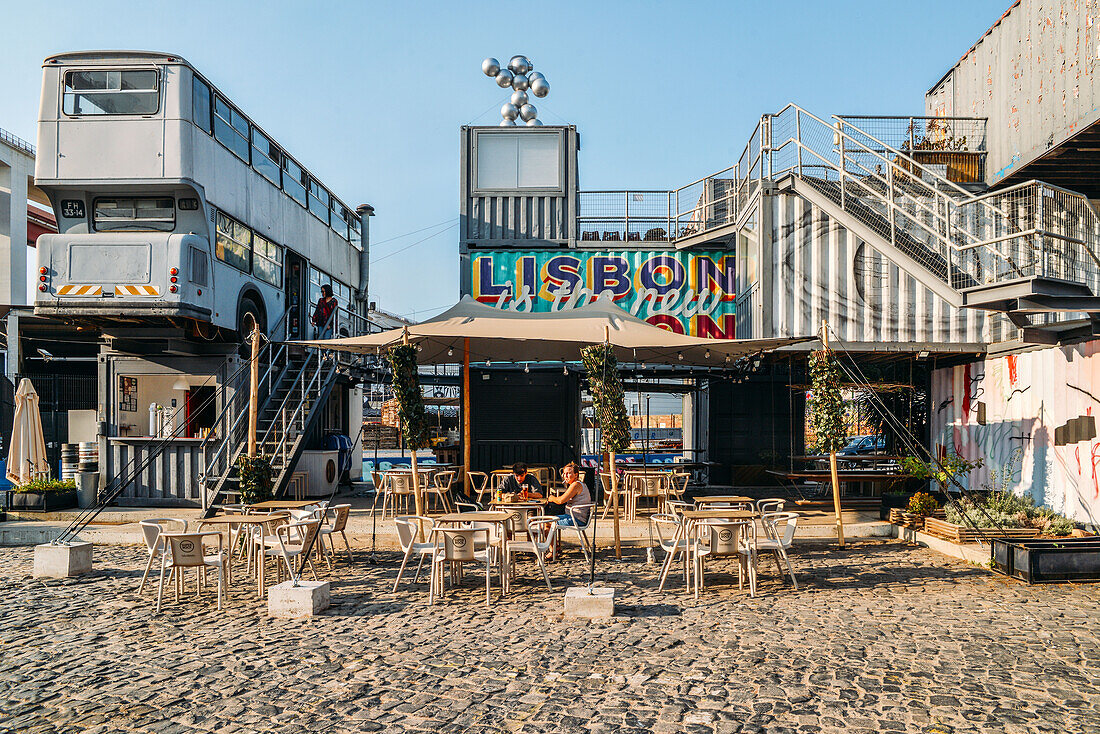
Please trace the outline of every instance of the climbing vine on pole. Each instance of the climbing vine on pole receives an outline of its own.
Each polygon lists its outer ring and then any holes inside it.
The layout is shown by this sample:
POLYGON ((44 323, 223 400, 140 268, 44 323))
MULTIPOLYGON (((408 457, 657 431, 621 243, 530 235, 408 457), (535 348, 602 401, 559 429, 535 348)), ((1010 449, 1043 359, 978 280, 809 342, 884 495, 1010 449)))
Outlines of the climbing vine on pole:
POLYGON ((582 348, 582 360, 585 367, 589 391, 592 397, 596 420, 601 432, 604 450, 613 453, 620 453, 626 450, 631 443, 629 420, 625 404, 625 395, 617 369, 617 360, 610 345, 600 344, 582 348))
POLYGON ((418 372, 415 347, 411 345, 398 345, 387 350, 386 355, 392 371, 392 386, 398 406, 398 414, 405 441, 410 450, 426 448, 429 442, 430 426, 423 401, 418 372))
POLYGON ((840 376, 832 350, 813 352, 809 362, 812 391, 809 400, 809 408, 812 428, 814 433, 814 449, 822 453, 831 453, 843 448, 846 443, 847 432, 844 422, 844 403, 840 387, 840 376))

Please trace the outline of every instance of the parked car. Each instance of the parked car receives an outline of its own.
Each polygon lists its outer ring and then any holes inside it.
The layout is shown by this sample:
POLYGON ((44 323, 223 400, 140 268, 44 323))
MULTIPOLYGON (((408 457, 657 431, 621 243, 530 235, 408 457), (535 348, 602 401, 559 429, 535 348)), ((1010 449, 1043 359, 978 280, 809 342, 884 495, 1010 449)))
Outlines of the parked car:
POLYGON ((885 441, 884 437, 868 436, 856 436, 850 438, 848 444, 837 452, 837 456, 852 455, 864 455, 877 453, 885 450, 885 441))

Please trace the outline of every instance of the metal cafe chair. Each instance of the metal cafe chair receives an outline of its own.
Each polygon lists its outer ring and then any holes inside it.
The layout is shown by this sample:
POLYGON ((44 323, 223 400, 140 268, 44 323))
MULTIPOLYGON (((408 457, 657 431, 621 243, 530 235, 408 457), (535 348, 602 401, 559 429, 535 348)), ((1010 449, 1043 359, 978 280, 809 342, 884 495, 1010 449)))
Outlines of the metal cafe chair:
POLYGON ((146 519, 139 523, 149 555, 146 567, 139 586, 138 595, 142 593, 156 556, 165 552, 165 542, 162 533, 167 532, 187 532, 187 520, 169 518, 146 519))
POLYGON ((509 562, 509 567, 514 575, 515 565, 510 561, 513 554, 526 553, 534 555, 541 570, 549 591, 553 590, 544 559, 546 552, 552 548, 558 531, 557 518, 545 516, 537 516, 531 518, 526 524, 527 540, 522 541, 516 540, 510 541, 507 547, 509 562))
POLYGON ((695 568, 695 593, 696 599, 705 585, 704 568, 706 559, 729 556, 736 556, 738 560, 738 589, 743 588, 745 576, 748 577, 750 596, 755 596, 756 586, 755 562, 756 556, 756 527, 754 522, 739 520, 704 520, 695 525, 697 540, 692 557, 695 568))
POLYGON ((161 569, 155 611, 160 613, 166 572, 170 572, 175 582, 175 600, 178 604, 180 596, 185 590, 184 571, 188 568, 197 568, 196 596, 201 595, 206 568, 215 567, 218 573, 217 598, 217 608, 221 610, 226 583, 226 568, 228 560, 223 547, 223 535, 215 530, 195 533, 180 533, 164 532, 159 536, 164 542, 166 551, 161 554, 161 569), (206 540, 217 538, 217 552, 207 554, 206 540))
POLYGON ((798 589, 795 573, 787 552, 792 546, 799 514, 794 512, 763 513, 762 518, 767 538, 757 540, 756 549, 758 554, 762 552, 774 553, 777 569, 782 577, 782 569, 779 565, 780 559, 785 564, 792 581, 793 589, 798 589))
POLYGON ((393 589, 396 593, 399 584, 408 562, 414 554, 419 555, 419 562, 417 566, 415 581, 418 581, 422 566, 425 559, 433 556, 437 545, 433 542, 418 542, 417 538, 421 525, 430 533, 435 526, 435 522, 430 517, 414 516, 399 516, 395 519, 399 540, 404 555, 393 589))
POLYGON ((452 585, 460 582, 462 564, 469 562, 483 562, 485 570, 486 606, 491 605, 490 584, 492 562, 489 547, 488 530, 484 528, 446 528, 434 527, 432 532, 436 548, 432 556, 429 598, 429 605, 434 604, 436 595, 443 596, 445 590, 444 575, 444 566, 450 564, 452 585), (481 550, 476 550, 477 536, 484 534, 485 544, 481 550))
POLYGON ((479 504, 483 502, 483 497, 489 490, 489 476, 487 473, 478 471, 466 471, 471 485, 476 494, 475 498, 479 504))

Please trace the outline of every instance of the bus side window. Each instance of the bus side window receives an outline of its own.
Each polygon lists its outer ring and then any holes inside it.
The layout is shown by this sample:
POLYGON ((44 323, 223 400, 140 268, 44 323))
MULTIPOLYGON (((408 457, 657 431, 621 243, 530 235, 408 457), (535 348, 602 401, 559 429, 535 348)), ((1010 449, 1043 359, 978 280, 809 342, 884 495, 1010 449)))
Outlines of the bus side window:
POLYGON ((241 115, 219 96, 216 96, 214 106, 214 134, 217 139, 244 162, 249 163, 248 124, 241 115))
POLYGON ((211 92, 209 87, 201 80, 196 77, 193 80, 192 103, 194 124, 209 134, 212 132, 211 117, 212 112, 211 107, 211 92))

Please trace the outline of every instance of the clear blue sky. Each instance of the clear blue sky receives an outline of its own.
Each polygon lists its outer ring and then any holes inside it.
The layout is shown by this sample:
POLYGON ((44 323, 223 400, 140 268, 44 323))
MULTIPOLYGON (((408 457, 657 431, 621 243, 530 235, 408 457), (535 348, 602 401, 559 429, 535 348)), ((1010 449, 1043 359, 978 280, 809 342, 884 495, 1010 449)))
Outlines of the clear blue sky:
POLYGON ((457 228, 442 224, 458 218, 458 128, 466 123, 496 124, 507 94, 480 73, 481 58, 527 54, 552 84, 551 96, 537 102, 544 123, 575 123, 581 133, 580 174, 582 188, 672 188, 732 164, 759 116, 793 101, 818 114, 920 114, 924 93, 1007 8, 1011 0, 924 0, 918 4, 864 0, 845 2, 507 2, 367 3, 337 2, 85 2, 14 3, 4 9, 5 43, 0 46, 0 127, 34 141, 42 59, 53 53, 91 48, 129 48, 182 54, 349 204, 374 204, 371 296, 384 309, 425 319, 458 298, 457 228))

